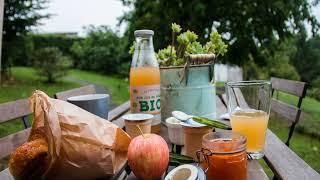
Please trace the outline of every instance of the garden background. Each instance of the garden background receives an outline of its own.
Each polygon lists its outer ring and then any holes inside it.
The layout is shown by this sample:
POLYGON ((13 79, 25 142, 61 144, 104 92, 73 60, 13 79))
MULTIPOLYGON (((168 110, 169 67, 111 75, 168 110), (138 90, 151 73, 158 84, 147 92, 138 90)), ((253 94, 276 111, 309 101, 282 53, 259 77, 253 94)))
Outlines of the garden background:
MULTIPOLYGON (((291 148, 301 157, 320 173, 320 161, 315 160, 320 156, 320 40, 319 23, 311 10, 313 6, 319 6, 319 0, 310 1, 306 0, 270 0, 196 0, 192 1, 184 0, 159 0, 155 1, 141 0, 119 0, 131 9, 118 18, 119 25, 125 24, 126 28, 123 34, 107 26, 85 26, 85 36, 79 36, 75 33, 56 33, 40 34, 32 30, 45 18, 52 18, 51 14, 44 13, 49 1, 43 0, 4 0, 4 14, 2 43, 0 103, 16 100, 30 96, 33 90, 40 89, 52 96, 54 93, 92 83, 103 86, 111 95, 113 103, 119 104, 129 99, 129 90, 128 75, 132 56, 128 52, 134 38, 133 32, 137 29, 151 29, 155 30, 154 43, 156 52, 170 44, 171 34, 171 23, 176 22, 185 30, 190 29, 198 34, 200 42, 205 42, 212 31, 217 31, 222 34, 222 38, 229 45, 227 54, 219 59, 219 63, 227 64, 231 66, 236 65, 242 68, 243 74, 243 79, 268 79, 272 76, 288 79, 303 81, 308 83, 308 91, 302 105, 303 115, 297 127, 291 143, 291 148)), ((288 131, 288 125, 281 121, 281 116, 272 116, 269 126, 282 140, 286 139, 288 131)), ((0 124, 0 138, 24 128, 19 121, 0 124)), ((279 93, 279 99, 296 106, 297 99, 288 94, 279 93)), ((223 86, 224 82, 216 82, 216 87, 223 86)))

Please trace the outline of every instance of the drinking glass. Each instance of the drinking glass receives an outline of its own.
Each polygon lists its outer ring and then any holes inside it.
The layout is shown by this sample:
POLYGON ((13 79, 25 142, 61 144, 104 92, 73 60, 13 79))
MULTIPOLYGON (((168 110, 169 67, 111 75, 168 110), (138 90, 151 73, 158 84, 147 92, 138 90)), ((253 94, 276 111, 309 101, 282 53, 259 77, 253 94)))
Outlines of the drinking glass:
POLYGON ((263 150, 265 143, 266 132, 267 128, 270 111, 271 89, 271 81, 266 81, 260 80, 258 81, 248 81, 228 82, 226 83, 227 99, 228 112, 229 112, 232 129, 232 131, 240 133, 247 137, 247 151, 251 159, 258 159, 263 157, 263 150))

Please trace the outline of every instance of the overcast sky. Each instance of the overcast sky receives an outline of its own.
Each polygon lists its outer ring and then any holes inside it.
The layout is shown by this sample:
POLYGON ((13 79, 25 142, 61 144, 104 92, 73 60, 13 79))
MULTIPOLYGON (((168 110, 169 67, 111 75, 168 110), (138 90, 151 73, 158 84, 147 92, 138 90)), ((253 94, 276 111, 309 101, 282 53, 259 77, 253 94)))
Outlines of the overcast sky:
MULTIPOLYGON (((114 29, 115 29, 118 22, 117 18, 124 14, 129 8, 123 6, 120 0, 50 0, 49 8, 43 11, 47 13, 54 14, 51 18, 42 21, 43 25, 37 28, 37 32, 38 31, 42 33, 53 32, 77 32, 83 35, 82 27, 92 24, 95 25, 108 25, 114 29)), ((313 12, 316 16, 320 22, 320 6, 317 7, 313 9, 313 12)), ((125 27, 121 27, 120 32, 124 31, 125 27)))
MULTIPOLYGON (((108 25, 114 29, 115 29, 118 22, 117 18, 124 14, 129 8, 123 6, 120 0, 50 0, 48 9, 43 10, 46 13, 53 14, 52 18, 46 19, 41 21, 42 25, 36 29, 40 32, 76 32, 81 33, 84 26, 87 26, 91 24, 96 25, 108 25)), ((124 27, 121 27, 122 31, 124 30, 124 27)))

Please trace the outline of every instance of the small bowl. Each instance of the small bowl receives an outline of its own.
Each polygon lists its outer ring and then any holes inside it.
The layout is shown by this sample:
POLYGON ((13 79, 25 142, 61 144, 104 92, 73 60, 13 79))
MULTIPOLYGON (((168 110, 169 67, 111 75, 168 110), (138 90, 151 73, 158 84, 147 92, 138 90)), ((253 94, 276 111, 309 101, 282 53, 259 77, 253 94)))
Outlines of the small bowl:
POLYGON ((170 117, 166 119, 166 124, 168 128, 168 133, 170 142, 173 144, 180 145, 184 145, 184 135, 182 126, 181 123, 180 125, 181 121, 173 117, 170 117))

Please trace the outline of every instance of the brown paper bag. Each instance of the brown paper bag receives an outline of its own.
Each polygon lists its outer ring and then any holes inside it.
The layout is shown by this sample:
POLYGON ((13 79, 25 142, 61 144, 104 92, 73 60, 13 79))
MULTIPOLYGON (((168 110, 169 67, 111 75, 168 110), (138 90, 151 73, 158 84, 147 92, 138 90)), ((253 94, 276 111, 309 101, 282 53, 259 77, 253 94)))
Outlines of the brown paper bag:
POLYGON ((44 179, 92 179, 110 176, 119 171, 122 166, 126 163, 126 153, 131 139, 124 131, 113 124, 74 105, 67 102, 51 98, 41 91, 35 91, 30 98, 30 103, 34 116, 34 120, 30 136, 35 133, 37 129, 44 128, 46 138, 48 142, 48 149, 50 157, 50 162, 48 168, 43 176, 44 179))

